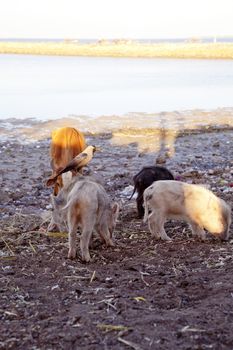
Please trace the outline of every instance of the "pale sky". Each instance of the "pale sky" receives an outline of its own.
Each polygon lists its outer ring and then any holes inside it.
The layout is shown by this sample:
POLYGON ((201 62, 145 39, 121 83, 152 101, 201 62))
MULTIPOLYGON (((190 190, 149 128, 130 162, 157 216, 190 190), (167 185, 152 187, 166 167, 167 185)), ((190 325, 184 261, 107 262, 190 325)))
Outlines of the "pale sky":
POLYGON ((233 0, 0 0, 0 38, 99 38, 171 38, 205 36, 233 36, 233 0))

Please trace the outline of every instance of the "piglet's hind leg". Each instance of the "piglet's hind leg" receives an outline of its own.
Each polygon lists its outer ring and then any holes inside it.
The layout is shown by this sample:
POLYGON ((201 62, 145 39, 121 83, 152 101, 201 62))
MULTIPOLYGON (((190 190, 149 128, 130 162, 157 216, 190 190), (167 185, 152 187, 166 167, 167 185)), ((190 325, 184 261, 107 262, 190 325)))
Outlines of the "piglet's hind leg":
POLYGON ((164 229, 164 217, 162 213, 156 212, 156 214, 151 213, 153 214, 149 217, 148 223, 149 221, 149 227, 152 234, 153 237, 154 235, 157 239, 161 238, 162 240, 171 241, 171 238, 167 236, 167 235, 164 229))
POLYGON ((80 240, 80 244, 81 256, 83 261, 88 262, 90 261, 89 247, 89 243, 91 238, 94 227, 94 225, 86 222, 83 228, 80 240))
POLYGON ((68 258, 73 259, 76 257, 76 250, 77 252, 76 243, 76 239, 78 223, 75 216, 73 219, 70 215, 68 222, 69 232, 69 247, 68 258))
POLYGON ((155 237, 156 239, 160 239, 160 229, 155 221, 154 217, 150 217, 148 220, 148 223, 149 229, 152 235, 152 237, 155 237))
POLYGON ((69 247, 68 258, 73 259, 76 257, 76 250, 77 252, 76 243, 76 232, 77 228, 73 228, 72 230, 69 230, 69 247))

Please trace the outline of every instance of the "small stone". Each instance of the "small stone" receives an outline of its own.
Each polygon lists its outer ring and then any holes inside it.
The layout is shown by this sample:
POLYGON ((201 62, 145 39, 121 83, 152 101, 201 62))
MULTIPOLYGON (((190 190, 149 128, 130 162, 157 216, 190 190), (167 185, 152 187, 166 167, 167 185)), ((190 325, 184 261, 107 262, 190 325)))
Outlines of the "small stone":
POLYGON ((162 164, 166 163, 166 159, 165 156, 158 156, 156 160, 156 164, 162 164))
POLYGON ((222 185, 226 185, 227 183, 227 181, 223 179, 220 179, 219 184, 222 185))
POLYGON ((172 156, 172 152, 170 151, 166 151, 165 154, 166 159, 167 158, 171 158, 172 156))
POLYGON ((6 191, 0 190, 0 202, 3 203, 8 203, 10 201, 10 197, 9 197, 8 193, 4 192, 6 191))
POLYGON ((233 192, 233 188, 230 188, 224 187, 222 191, 224 192, 222 193, 229 193, 233 192))
POLYGON ((121 191, 121 195, 123 196, 127 196, 127 197, 131 195, 132 195, 132 193, 134 189, 135 188, 131 185, 128 186, 121 191))

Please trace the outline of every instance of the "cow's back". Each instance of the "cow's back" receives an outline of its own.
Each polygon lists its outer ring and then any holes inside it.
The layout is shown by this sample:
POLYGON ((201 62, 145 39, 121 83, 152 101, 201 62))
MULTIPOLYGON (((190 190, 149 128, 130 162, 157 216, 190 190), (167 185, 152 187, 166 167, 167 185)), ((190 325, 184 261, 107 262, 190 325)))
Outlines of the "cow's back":
POLYGON ((74 128, 68 127, 63 127, 52 132, 52 139, 50 151, 51 161, 52 167, 54 171, 65 166, 76 156, 80 153, 85 149, 85 140, 83 134, 79 131, 74 128))

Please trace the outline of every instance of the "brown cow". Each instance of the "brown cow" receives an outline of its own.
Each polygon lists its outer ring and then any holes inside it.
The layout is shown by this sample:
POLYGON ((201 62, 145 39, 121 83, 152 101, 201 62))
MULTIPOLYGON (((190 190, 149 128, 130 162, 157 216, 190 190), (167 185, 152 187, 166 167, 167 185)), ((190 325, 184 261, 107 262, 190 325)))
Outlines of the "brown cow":
MULTIPOLYGON (((84 150, 86 146, 84 137, 82 133, 74 128, 68 127, 64 127, 56 130, 52 132, 52 140, 50 150, 51 163, 52 171, 52 177, 54 177, 72 160, 80 153, 84 150)), ((54 192, 53 190, 54 195, 57 195, 59 191, 63 186, 62 176, 59 175, 56 179, 56 181, 54 184, 54 192)))
POLYGON ((49 187, 56 184, 57 180, 57 179, 61 177, 63 184, 63 186, 68 185, 72 178, 72 175, 76 175, 77 173, 81 174, 82 172, 82 168, 88 164, 92 159, 97 147, 93 146, 87 146, 84 151, 80 153, 75 157, 64 167, 58 170, 57 171, 54 175, 50 176, 46 183, 47 186, 49 187))

